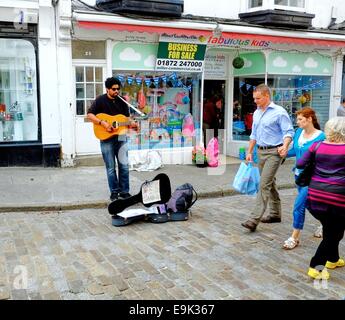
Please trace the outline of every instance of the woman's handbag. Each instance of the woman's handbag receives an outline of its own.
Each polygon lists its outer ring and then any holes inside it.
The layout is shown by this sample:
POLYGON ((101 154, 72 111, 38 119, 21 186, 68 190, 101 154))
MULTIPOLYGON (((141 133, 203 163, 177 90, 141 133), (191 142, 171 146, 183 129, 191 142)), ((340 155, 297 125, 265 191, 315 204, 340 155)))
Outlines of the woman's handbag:
POLYGON ((309 185, 315 168, 315 158, 316 152, 320 145, 322 141, 320 141, 316 146, 312 153, 311 154, 309 161, 306 164, 303 170, 303 171, 300 172, 295 181, 298 186, 304 187, 309 185))

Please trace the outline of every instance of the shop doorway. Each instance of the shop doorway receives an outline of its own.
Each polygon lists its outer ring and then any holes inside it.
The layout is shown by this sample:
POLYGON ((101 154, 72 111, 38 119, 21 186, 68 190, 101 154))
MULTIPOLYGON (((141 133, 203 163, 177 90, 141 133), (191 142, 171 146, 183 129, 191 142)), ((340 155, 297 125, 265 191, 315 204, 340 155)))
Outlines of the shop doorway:
POLYGON ((204 80, 203 105, 203 124, 202 126, 204 134, 204 141, 206 145, 212 136, 217 137, 220 129, 224 129, 225 109, 225 80, 204 80), (214 133, 212 135, 212 129, 214 133))

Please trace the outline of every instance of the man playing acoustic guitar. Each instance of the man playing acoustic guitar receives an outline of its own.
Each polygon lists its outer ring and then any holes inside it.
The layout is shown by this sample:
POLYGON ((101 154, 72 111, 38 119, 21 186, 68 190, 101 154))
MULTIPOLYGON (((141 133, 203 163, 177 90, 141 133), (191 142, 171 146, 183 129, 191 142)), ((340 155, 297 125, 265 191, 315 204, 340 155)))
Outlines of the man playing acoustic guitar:
MULTIPOLYGON (((119 130, 114 127, 115 122, 105 120, 114 116, 126 119, 130 116, 128 107, 124 101, 118 97, 121 86, 121 82, 117 78, 111 77, 105 80, 106 93, 97 97, 88 110, 87 117, 94 123, 95 133, 101 131, 100 136, 96 135, 100 139, 100 144, 102 155, 106 168, 109 190, 110 188, 110 200, 113 201, 119 197, 124 198, 130 197, 129 190, 128 148, 127 143, 126 130, 119 130), (118 166, 118 179, 116 172, 116 161, 118 166)), ((134 122, 129 121, 126 125, 135 126, 134 122)))

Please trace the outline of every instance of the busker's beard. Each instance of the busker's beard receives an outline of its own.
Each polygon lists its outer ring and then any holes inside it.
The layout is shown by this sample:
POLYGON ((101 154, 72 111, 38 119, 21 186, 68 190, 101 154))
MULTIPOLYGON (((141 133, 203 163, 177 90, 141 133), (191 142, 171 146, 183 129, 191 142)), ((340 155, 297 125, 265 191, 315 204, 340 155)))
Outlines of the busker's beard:
POLYGON ((118 94, 118 91, 113 92, 115 91, 111 90, 109 90, 108 92, 108 96, 113 99, 115 99, 118 94))

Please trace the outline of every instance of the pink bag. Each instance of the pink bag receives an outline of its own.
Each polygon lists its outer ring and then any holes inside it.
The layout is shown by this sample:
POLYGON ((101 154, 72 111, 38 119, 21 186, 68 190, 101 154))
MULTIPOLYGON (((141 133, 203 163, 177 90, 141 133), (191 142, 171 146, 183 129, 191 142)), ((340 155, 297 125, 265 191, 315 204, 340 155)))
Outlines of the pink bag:
POLYGON ((208 166, 211 167, 218 167, 219 163, 219 158, 218 160, 219 154, 219 146, 218 139, 216 138, 212 138, 209 142, 206 149, 206 153, 208 161, 208 166))

